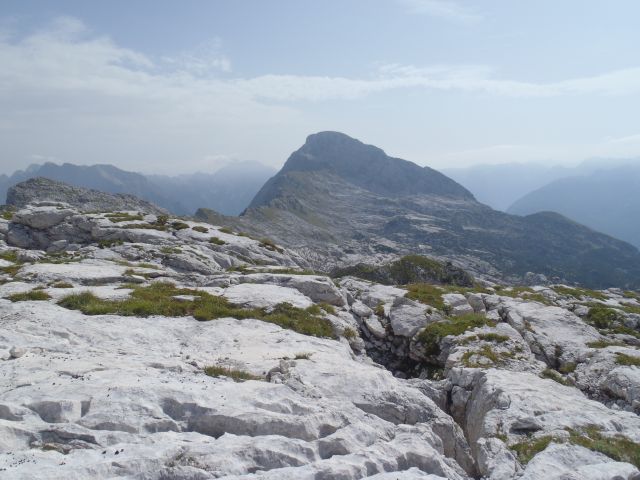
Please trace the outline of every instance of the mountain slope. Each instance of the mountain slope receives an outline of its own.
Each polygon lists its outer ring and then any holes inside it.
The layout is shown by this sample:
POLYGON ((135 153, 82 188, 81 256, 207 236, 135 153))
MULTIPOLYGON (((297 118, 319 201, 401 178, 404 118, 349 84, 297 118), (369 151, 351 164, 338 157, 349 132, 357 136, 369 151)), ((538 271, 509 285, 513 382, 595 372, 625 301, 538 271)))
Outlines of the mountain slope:
POLYGON ((10 187, 31 178, 43 177, 80 187, 93 189, 116 194, 131 194, 154 203, 176 214, 191 215, 200 207, 208 207, 229 215, 236 215, 243 211, 265 181, 275 173, 272 169, 257 163, 246 162, 225 167, 212 174, 199 173, 175 177, 147 175, 125 171, 111 165, 101 165, 83 166, 66 163, 61 165, 46 163, 42 165, 33 165, 23 171, 18 171, 10 176, 0 175, 0 202, 3 202, 10 187))
POLYGON ((242 216, 237 218, 224 218, 203 210, 197 214, 201 218, 224 223, 255 235, 268 236, 281 243, 298 249, 313 264, 320 268, 409 253, 443 256, 461 263, 477 272, 495 275, 503 274, 516 280, 530 271, 591 286, 631 286, 640 284, 640 253, 631 245, 595 231, 557 215, 545 214, 522 218, 496 211, 476 201, 468 191, 442 174, 386 155, 379 149, 367 146, 342 134, 325 132, 309 137, 306 144, 291 156, 281 171, 265 185, 242 216))
POLYGON ((526 215, 542 211, 555 211, 593 228, 629 242, 640 248, 640 224, 636 221, 640 216, 640 166, 628 166, 594 173, 589 175, 566 178, 554 181, 522 197, 509 207, 508 212, 513 214, 526 215))

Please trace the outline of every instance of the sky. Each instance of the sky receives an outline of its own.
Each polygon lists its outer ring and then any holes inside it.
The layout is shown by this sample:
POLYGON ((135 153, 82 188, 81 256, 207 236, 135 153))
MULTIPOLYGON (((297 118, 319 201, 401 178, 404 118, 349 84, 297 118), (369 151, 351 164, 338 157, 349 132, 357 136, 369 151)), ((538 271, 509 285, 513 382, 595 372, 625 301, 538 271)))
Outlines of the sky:
POLYGON ((337 130, 384 149, 388 154, 438 168, 509 162, 575 163, 591 157, 619 158, 640 156, 640 59, 638 55, 640 3, 634 0, 537 0, 533 2, 506 0, 465 1, 461 0, 126 0, 92 1, 80 0, 3 0, 0 4, 0 174, 47 161, 83 164, 109 163, 128 170, 150 173, 184 173, 212 170, 236 161, 256 161, 278 168, 314 131, 337 130))

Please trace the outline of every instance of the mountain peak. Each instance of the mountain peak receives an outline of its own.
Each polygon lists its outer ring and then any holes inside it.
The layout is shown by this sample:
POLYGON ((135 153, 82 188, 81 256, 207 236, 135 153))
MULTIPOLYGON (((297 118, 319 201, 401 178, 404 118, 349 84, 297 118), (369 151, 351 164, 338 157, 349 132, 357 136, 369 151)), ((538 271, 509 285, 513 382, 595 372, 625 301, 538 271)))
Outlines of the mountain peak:
POLYGON ((473 195, 463 187, 439 172, 428 167, 421 167, 411 162, 389 156, 380 148, 366 144, 343 133, 331 131, 324 131, 308 136, 304 145, 292 154, 276 177, 261 190, 252 203, 252 208, 264 205, 274 198, 274 192, 270 192, 272 184, 279 183, 290 172, 313 172, 318 171, 333 174, 354 185, 380 195, 391 197, 399 197, 420 194, 430 194, 468 199, 473 199, 473 195))

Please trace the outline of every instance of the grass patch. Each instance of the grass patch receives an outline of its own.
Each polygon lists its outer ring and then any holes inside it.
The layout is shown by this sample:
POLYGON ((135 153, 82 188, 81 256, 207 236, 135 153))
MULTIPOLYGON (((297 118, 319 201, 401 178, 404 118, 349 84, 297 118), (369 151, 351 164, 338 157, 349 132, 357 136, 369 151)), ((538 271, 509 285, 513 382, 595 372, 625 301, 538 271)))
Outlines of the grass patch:
POLYGON ((117 300, 106 300, 98 298, 90 292, 84 292, 68 296, 57 302, 60 306, 74 310, 79 310, 88 315, 98 315, 109 314, 146 317, 155 315, 170 317, 192 316, 202 321, 226 317, 241 319, 253 318, 276 324, 280 326, 303 334, 321 337, 333 337, 333 330, 330 322, 311 308, 306 310, 294 307, 287 303, 278 304, 272 311, 267 313, 264 309, 244 309, 230 304, 224 297, 214 296, 202 291, 176 288, 172 283, 155 282, 148 286, 136 286, 128 298, 117 300), (198 297, 193 301, 182 301, 174 299, 175 295, 192 295, 198 297))
POLYGON ((109 248, 123 244, 123 241, 118 239, 113 239, 107 240, 109 239, 105 239, 103 240, 99 240, 97 246, 101 249, 109 248))
POLYGON ((380 301, 376 306, 374 310, 374 313, 379 317, 383 317, 385 316, 385 312, 384 303, 380 301))
POLYGON ((594 304, 589 310, 585 318, 585 321, 596 328, 603 329, 611 328, 613 324, 622 320, 622 315, 617 310, 598 304, 594 304))
POLYGON ((344 329, 343 333, 343 337, 347 339, 348 340, 352 340, 356 338, 357 336, 357 332, 352 328, 348 327, 344 329))
POLYGON ((571 296, 577 299, 583 298, 592 298, 600 300, 606 300, 607 296, 602 292, 594 290, 581 288, 577 287, 569 287, 560 285, 558 286, 554 286, 552 287, 555 292, 559 294, 567 296, 571 296))
POLYGON ((205 226, 195 225, 197 226, 193 226, 192 229, 193 230, 197 232, 203 233, 207 233, 209 231, 208 228, 204 227, 205 226))
POLYGON ((126 224, 121 226, 121 228, 126 229, 144 229, 151 230, 166 231, 167 229, 166 225, 162 225, 154 223, 148 223, 144 224, 126 224))
POLYGON ((53 288, 58 288, 62 289, 73 288, 73 286, 71 283, 63 281, 59 281, 54 283, 50 286, 53 288))
POLYGON ((541 437, 532 439, 509 446, 509 448, 515 452, 521 464, 525 465, 536 455, 546 449, 553 439, 554 438, 550 436, 541 437))
POLYGON ((416 283, 407 285, 408 292, 404 295, 407 298, 418 301, 422 303, 433 307, 439 310, 445 310, 445 304, 442 297, 444 290, 434 285, 422 283, 416 283))
POLYGON ((484 345, 477 351, 468 351, 463 354, 461 361, 464 366, 468 368, 480 368, 487 367, 487 365, 480 363, 471 361, 471 358, 475 356, 485 357, 494 365, 499 362, 499 358, 489 345, 484 345))
POLYGON ((161 247, 160 252, 166 255, 176 254, 180 254, 183 253, 181 249, 176 247, 161 247))
POLYGON ((486 318, 484 315, 471 313, 429 324, 417 337, 418 341, 422 343, 428 355, 438 355, 440 352, 439 342, 447 336, 459 336, 470 330, 488 325, 495 326, 495 322, 486 318))
POLYGON ((0 259, 16 263, 18 262, 18 256, 16 251, 13 251, 9 250, 11 251, 7 251, 0 253, 0 259))
POLYGON ((577 366, 576 363, 572 362, 568 362, 559 368, 559 372, 563 374, 568 374, 574 372, 577 366))
POLYGON ((529 300, 544 304, 545 305, 552 305, 552 302, 540 293, 536 292, 532 289, 528 287, 513 287, 509 289, 499 289, 499 295, 503 296, 507 296, 513 298, 520 298, 525 300, 529 300))
POLYGON ((212 237, 209 239, 209 243, 214 244, 219 246, 224 245, 228 242, 226 242, 217 237, 212 237))
POLYGON ((640 444, 634 442, 620 435, 608 436, 603 435, 598 427, 592 426, 579 431, 569 429, 570 438, 569 441, 574 444, 582 446, 590 450, 599 452, 617 461, 630 463, 636 467, 640 468, 640 444))
POLYGON ((267 249, 271 251, 275 251, 279 253, 284 253, 284 249, 283 249, 275 244, 272 240, 265 238, 259 240, 260 242, 260 246, 267 249))
POLYGON ((624 343, 605 340, 597 340, 599 341, 588 342, 586 345, 591 348, 602 349, 602 348, 606 348, 610 346, 624 346, 624 343))
POLYGON ((234 235, 235 233, 229 228, 225 227, 221 227, 220 229, 219 227, 219 231, 226 234, 234 235))
POLYGON ((13 219, 14 213, 15 212, 9 211, 3 211, 0 215, 4 220, 10 221, 13 219))
POLYGON ((206 375, 214 377, 218 377, 222 376, 230 378, 237 382, 240 382, 248 380, 264 380, 264 378, 244 371, 221 366, 210 366, 203 368, 206 375))
POLYGON ((112 223, 119 223, 129 221, 140 221, 144 219, 144 216, 140 214, 133 214, 126 212, 118 212, 114 213, 109 213, 104 216, 109 219, 112 223))
POLYGON ((628 355, 623 353, 617 352, 616 355, 616 363, 620 365, 629 366, 635 366, 640 367, 640 357, 636 357, 628 355))
POLYGON ((624 305, 620 308, 627 313, 638 314, 640 314, 640 306, 628 305, 624 305))
POLYGON ((50 295, 44 291, 40 289, 35 289, 28 292, 18 293, 9 296, 8 299, 13 302, 28 301, 43 301, 51 299, 50 295))
POLYGON ((571 385, 560 373, 552 369, 547 368, 543 372, 539 373, 541 378, 549 379, 561 384, 567 386, 571 385))
POLYGON ((477 338, 481 340, 498 343, 504 343, 508 341, 509 341, 510 337, 509 336, 493 333, 482 333, 477 335, 477 338))

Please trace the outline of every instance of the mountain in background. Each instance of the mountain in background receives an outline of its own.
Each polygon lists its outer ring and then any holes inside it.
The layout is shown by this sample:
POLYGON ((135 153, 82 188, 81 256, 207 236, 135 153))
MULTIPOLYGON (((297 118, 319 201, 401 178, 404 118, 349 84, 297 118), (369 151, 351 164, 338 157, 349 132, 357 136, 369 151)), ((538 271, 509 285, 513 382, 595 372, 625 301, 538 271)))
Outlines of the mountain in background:
POLYGON ((520 215, 527 215, 543 211, 554 211, 597 230, 601 231, 626 241, 640 248, 640 186, 640 165, 629 165, 608 170, 599 170, 587 175, 559 179, 523 196, 509 207, 508 212, 520 215))
POLYGON ((432 169, 387 156, 383 151, 337 132, 322 132, 308 137, 306 143, 289 158, 280 172, 266 183, 241 217, 225 217, 202 208, 197 214, 199 218, 257 235, 269 237, 295 249, 313 265, 320 269, 388 256, 414 253, 441 256, 460 263, 476 272, 522 279, 528 271, 595 287, 640 285, 640 254, 635 247, 571 221, 557 214, 543 213, 522 217, 496 211, 478 202, 469 191, 451 179, 432 169))
POLYGON ((204 206, 228 215, 237 215, 245 209, 255 194, 265 182, 276 171, 258 163, 246 162, 225 167, 212 174, 199 173, 174 177, 164 176, 146 176, 142 174, 125 171, 111 165, 99 165, 85 166, 66 163, 62 164, 46 163, 42 165, 33 165, 23 171, 18 171, 10 176, 0 174, 0 202, 5 200, 8 189, 12 186, 31 178, 42 177, 67 183, 75 186, 119 194, 130 194, 149 201, 177 215, 191 215, 199 208, 204 206))
POLYGON ((576 166, 569 167, 548 165, 532 163, 512 163, 489 165, 476 165, 468 167, 443 169, 442 172, 464 186, 472 192, 477 200, 488 205, 497 210, 506 211, 516 201, 525 195, 554 181, 563 178, 590 174, 596 171, 627 165, 640 164, 640 159, 607 159, 595 158, 584 161, 576 166))

